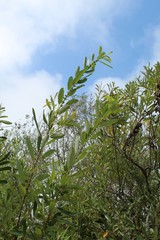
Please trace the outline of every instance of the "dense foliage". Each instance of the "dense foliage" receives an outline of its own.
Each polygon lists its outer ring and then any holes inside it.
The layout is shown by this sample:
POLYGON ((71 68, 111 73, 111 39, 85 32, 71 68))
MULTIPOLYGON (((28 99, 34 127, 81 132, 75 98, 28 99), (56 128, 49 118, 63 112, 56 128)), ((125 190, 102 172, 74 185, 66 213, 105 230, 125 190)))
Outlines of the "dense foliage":
MULTIPOLYGON (((0 239, 13 240, 41 239, 46 240, 54 239, 59 240, 95 240, 105 239, 116 240, 142 240, 147 239, 158 240, 160 233, 160 124, 159 120, 160 106, 160 64, 158 63, 153 67, 145 67, 141 76, 134 81, 129 82, 122 90, 112 83, 108 85, 108 89, 101 89, 97 86, 95 95, 90 98, 86 94, 76 98, 77 89, 83 87, 88 78, 95 70, 97 62, 101 62, 109 66, 111 59, 100 49, 96 59, 93 54, 90 64, 86 57, 83 68, 78 67, 74 77, 68 79, 67 91, 62 87, 54 98, 47 100, 42 120, 38 122, 34 108, 32 121, 24 124, 16 124, 8 130, 1 129, 0 146, 0 188, 1 192, 0 201, 0 239)), ((1 106, 0 124, 4 129, 5 124, 10 124, 3 115, 4 110, 1 106)))

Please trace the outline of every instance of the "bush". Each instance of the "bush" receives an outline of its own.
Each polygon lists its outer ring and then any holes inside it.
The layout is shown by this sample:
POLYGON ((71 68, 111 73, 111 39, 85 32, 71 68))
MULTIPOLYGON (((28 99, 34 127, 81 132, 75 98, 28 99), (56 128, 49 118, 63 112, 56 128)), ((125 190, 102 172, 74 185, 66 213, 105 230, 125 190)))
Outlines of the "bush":
MULTIPOLYGON (((160 161, 159 157, 160 135, 159 117, 160 109, 160 64, 158 63, 153 67, 145 67, 144 72, 139 78, 127 84, 123 90, 117 87, 112 83, 108 85, 108 90, 97 88, 97 93, 91 99, 84 95, 76 97, 76 93, 79 88, 83 87, 89 76, 94 72, 97 63, 101 62, 106 65, 110 64, 110 57, 103 52, 101 47, 97 59, 92 55, 91 63, 85 58, 83 69, 78 68, 74 76, 68 79, 67 92, 62 87, 54 98, 47 99, 42 121, 37 121, 35 110, 33 108, 33 122, 22 125, 16 124, 12 130, 2 130, 0 168, 1 173, 0 222, 0 239, 26 239, 42 239, 46 240, 55 239, 86 239, 114 239, 118 240, 151 239, 158 240, 160 232, 160 222, 159 218, 160 208, 160 161)), ((9 123, 1 118, 1 123, 9 123)))

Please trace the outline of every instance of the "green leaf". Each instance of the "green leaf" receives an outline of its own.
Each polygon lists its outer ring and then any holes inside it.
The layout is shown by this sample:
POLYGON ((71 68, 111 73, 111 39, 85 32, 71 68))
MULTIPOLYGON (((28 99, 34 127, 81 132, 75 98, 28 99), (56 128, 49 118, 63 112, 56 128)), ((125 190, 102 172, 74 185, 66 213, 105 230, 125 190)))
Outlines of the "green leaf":
POLYGON ((7 137, 3 136, 0 136, 0 140, 4 141, 8 138, 7 137))
POLYGON ((90 75, 94 72, 94 69, 90 69, 90 68, 85 72, 90 75))
POLYGON ((26 234, 27 226, 26 219, 23 218, 21 222, 21 223, 23 227, 23 234, 25 235, 26 234))
POLYGON ((53 214, 55 210, 55 202, 56 201, 52 200, 49 205, 49 213, 52 213, 53 214))
POLYGON ((36 227, 35 230, 35 232, 36 236, 40 237, 42 235, 42 231, 41 228, 36 227))
POLYGON ((91 58, 92 62, 93 60, 94 62, 95 54, 92 54, 91 58))
POLYGON ((68 96, 72 96, 77 90, 78 89, 74 88, 70 90, 68 94, 68 96))
POLYGON ((64 88, 61 88, 58 94, 58 104, 61 104, 63 100, 64 96, 64 88))
POLYGON ((38 131, 39 133, 40 136, 41 134, 38 124, 36 117, 35 111, 33 107, 32 109, 33 117, 38 131))
POLYGON ((50 156, 54 153, 55 153, 55 150, 53 149, 51 149, 49 150, 42 155, 42 159, 44 159, 50 156))
POLYGON ((42 174, 41 174, 35 179, 41 182, 42 181, 48 178, 49 176, 49 174, 46 173, 42 174))
POLYGON ((18 236, 23 236, 23 231, 14 229, 15 230, 11 230, 10 233, 10 234, 18 236))
POLYGON ((37 141, 37 147, 38 150, 39 152, 40 148, 42 140, 42 135, 39 135, 37 141))
POLYGON ((103 123, 105 127, 108 127, 113 125, 117 123, 118 121, 118 119, 111 119, 107 120, 103 120, 105 121, 103 123))
POLYGON ((103 54, 102 53, 102 46, 100 46, 99 49, 99 55, 103 54))
POLYGON ((31 141, 29 137, 26 137, 26 142, 29 153, 33 161, 34 157, 35 159, 34 153, 34 149, 32 145, 31 141))
POLYGON ((3 120, 0 120, 0 123, 3 123, 8 125, 13 124, 9 121, 3 120))
POLYGON ((48 99, 46 99, 46 105, 44 106, 47 106, 51 111, 51 101, 50 103, 48 99))
POLYGON ((70 90, 72 88, 73 84, 73 77, 70 77, 68 80, 68 90, 70 90))
POLYGON ((0 162, 2 162, 7 159, 10 155, 10 152, 8 152, 4 157, 3 156, 1 160, 0 158, 0 162))
POLYGON ((4 162, 0 162, 0 165, 5 165, 10 163, 10 161, 2 161, 4 162))
POLYGON ((81 84, 86 82, 87 80, 87 78, 82 78, 84 79, 80 79, 77 83, 77 84, 81 84))
POLYGON ((78 84, 77 83, 81 78, 84 74, 85 73, 85 69, 82 70, 76 73, 76 77, 74 79, 74 84, 78 84))
POLYGON ((63 107, 59 109, 58 113, 61 114, 67 111, 70 107, 69 105, 64 105, 63 107))
POLYGON ((57 134, 59 133, 57 133, 55 133, 50 136, 50 137, 54 139, 60 139, 64 137, 64 134, 62 133, 57 134))
POLYGON ((25 196, 26 192, 26 188, 20 183, 18 185, 21 196, 25 196))
MULTIPOLYGON (((75 73, 76 78, 79 73, 80 71, 80 66, 78 66, 75 73)), ((74 80, 75 82, 75 79, 74 80)))
POLYGON ((67 171, 70 171, 75 161, 75 148, 72 146, 70 149, 69 153, 67 158, 66 167, 65 167, 67 171))
POLYGON ((84 176, 84 175, 89 169, 90 168, 86 167, 82 169, 81 169, 78 171, 72 174, 72 177, 74 177, 78 178, 82 176, 84 176))
POLYGON ((87 65, 87 57, 85 57, 84 60, 84 69, 87 65))
POLYGON ((82 85, 78 86, 74 89, 76 89, 76 91, 81 88, 85 86, 83 83, 82 85))
POLYGON ((65 126, 72 127, 72 126, 76 127, 80 127, 80 124, 73 120, 68 120, 65 122, 65 126))
POLYGON ((94 145, 92 145, 86 148, 81 151, 77 158, 77 160, 75 164, 75 167, 77 165, 87 156, 88 152, 92 151, 92 150, 94 147, 94 145))
POLYGON ((6 167, 0 168, 0 171, 12 170, 10 169, 12 168, 8 166, 6 167))
POLYGON ((3 184, 1 185, 7 184, 7 180, 0 180, 0 184, 3 184))
POLYGON ((75 104, 78 102, 78 99, 72 99, 66 103, 66 105, 70 105, 75 104))
POLYGON ((45 114, 44 110, 43 112, 43 121, 47 124, 48 124, 45 114))
POLYGON ((103 61, 99 61, 99 62, 108 67, 112 68, 112 66, 111 66, 105 62, 103 61))

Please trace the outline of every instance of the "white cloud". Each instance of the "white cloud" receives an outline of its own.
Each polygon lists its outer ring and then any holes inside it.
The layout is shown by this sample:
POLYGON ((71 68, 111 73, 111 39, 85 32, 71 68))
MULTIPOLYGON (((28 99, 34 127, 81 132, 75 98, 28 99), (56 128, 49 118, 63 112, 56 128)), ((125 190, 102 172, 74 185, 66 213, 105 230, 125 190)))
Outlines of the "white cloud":
POLYGON ((35 108, 36 111, 39 116, 42 113, 44 104, 45 104, 45 99, 50 97, 50 95, 54 96, 55 93, 59 90, 62 77, 63 76, 59 75, 52 76, 44 70, 40 70, 42 71, 37 72, 32 75, 27 76, 21 75, 16 74, 12 79, 13 80, 9 79, 9 81, 8 86, 6 90, 1 92, 1 95, 2 103, 5 102, 6 113, 11 121, 22 120, 24 120, 25 115, 27 114, 31 115, 32 108, 35 108))
MULTIPOLYGON (((127 0, 100 0, 96 3, 93 4, 92 0, 85 1, 85 0, 33 0, 11 0, 9 1, 1 1, 0 4, 0 66, 1 69, 24 65, 30 63, 32 57, 36 50, 45 44, 50 43, 54 44, 59 36, 74 36, 77 28, 80 28, 90 32, 94 35, 100 37, 109 28, 112 21, 117 15, 122 14, 122 7, 127 6, 127 0), (102 14, 107 21, 103 21, 102 14), (117 1, 118 3, 118 9, 117 6, 117 1)), ((123 8, 123 13, 125 12, 123 8)))
POLYGON ((60 86, 59 77, 51 75, 45 71, 41 71, 30 74, 27 74, 22 70, 33 63, 33 56, 44 46, 48 46, 54 50, 60 37, 70 37, 78 40, 80 34, 89 34, 90 39, 93 41, 98 39, 98 42, 102 41, 103 42, 112 25, 114 19, 120 15, 128 14, 128 9, 131 8, 131 0, 100 0, 94 3, 93 0, 9 0, 1 0, 0 3, 0 87, 0 101, 6 108, 11 119, 21 118, 30 111, 31 107, 42 105, 42 99, 50 94, 50 91, 56 89, 60 86))

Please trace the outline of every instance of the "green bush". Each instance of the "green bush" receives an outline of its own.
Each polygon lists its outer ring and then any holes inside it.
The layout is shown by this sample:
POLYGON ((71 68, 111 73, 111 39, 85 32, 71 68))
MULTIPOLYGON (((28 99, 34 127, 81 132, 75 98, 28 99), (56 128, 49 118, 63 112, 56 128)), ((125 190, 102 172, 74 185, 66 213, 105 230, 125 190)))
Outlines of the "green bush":
MULTIPOLYGON (((13 240, 41 239, 46 240, 54 239, 75 240, 93 240, 108 239, 125 240, 147 239, 158 240, 160 233, 160 139, 160 125, 159 121, 160 105, 160 64, 158 63, 153 67, 145 67, 143 72, 139 78, 127 84, 123 90, 111 83, 106 90, 98 87, 95 96, 89 98, 86 94, 76 98, 77 90, 83 87, 90 75, 94 73, 97 63, 101 62, 108 66, 111 61, 109 55, 105 55, 101 47, 96 59, 93 54, 89 65, 86 57, 83 68, 78 67, 74 77, 68 78, 67 90, 61 88, 54 98, 47 99, 41 122, 37 121, 35 110, 33 108, 33 123, 16 124, 9 130, 3 129, 0 139, 0 149, 1 153, 0 160, 0 186, 1 190, 0 203, 0 239, 13 240)), ((10 124, 4 118, 1 113, 0 121, 1 124, 10 124)), ((2 113, 4 109, 0 108, 2 113)))

